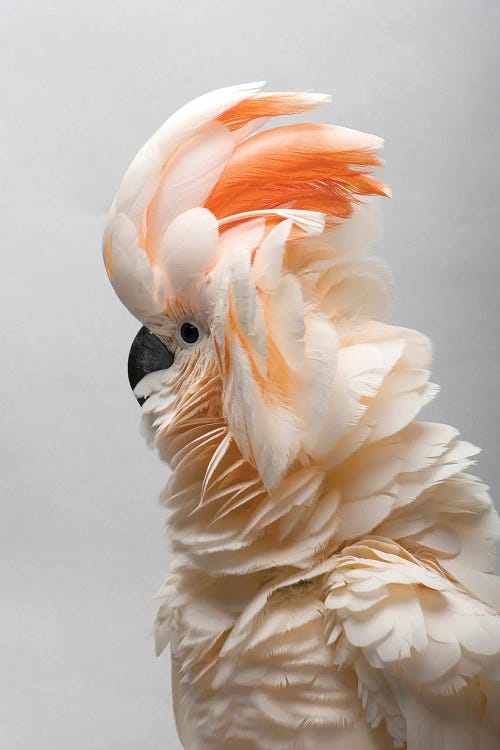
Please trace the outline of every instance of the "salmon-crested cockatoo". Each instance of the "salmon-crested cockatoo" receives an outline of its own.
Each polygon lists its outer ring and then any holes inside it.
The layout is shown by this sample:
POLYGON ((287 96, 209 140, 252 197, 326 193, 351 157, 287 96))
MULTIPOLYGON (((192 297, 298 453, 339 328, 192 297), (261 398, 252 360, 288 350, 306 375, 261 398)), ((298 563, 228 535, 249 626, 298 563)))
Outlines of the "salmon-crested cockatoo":
POLYGON ((174 709, 181 742, 187 750, 496 750, 500 747, 500 587, 492 572, 500 523, 484 484, 467 471, 478 451, 449 425, 413 420, 438 390, 429 380, 431 345, 423 334, 386 323, 392 278, 385 265, 367 253, 377 234, 376 197, 388 192, 372 175, 381 139, 338 126, 300 123, 258 131, 271 117, 296 114, 322 105, 329 97, 310 93, 261 93, 261 83, 223 88, 196 99, 170 117, 140 151, 123 178, 109 216, 103 242, 105 265, 116 294, 142 325, 129 354, 129 378, 150 440, 173 471, 162 499, 168 509, 173 561, 162 589, 156 636, 158 654, 170 643, 174 709))

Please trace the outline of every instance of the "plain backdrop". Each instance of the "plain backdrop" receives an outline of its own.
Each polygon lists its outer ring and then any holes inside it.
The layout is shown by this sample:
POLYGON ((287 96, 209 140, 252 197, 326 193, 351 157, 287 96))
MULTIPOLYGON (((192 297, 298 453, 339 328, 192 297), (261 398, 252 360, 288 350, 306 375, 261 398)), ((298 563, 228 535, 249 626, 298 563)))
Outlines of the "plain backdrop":
POLYGON ((139 434, 139 410, 128 388, 125 361, 138 325, 115 298, 102 265, 100 239, 105 215, 124 170, 140 146, 175 108, 202 92, 225 85, 264 78, 272 89, 305 88, 332 93, 333 103, 313 117, 376 133, 386 138, 384 178, 395 196, 383 205, 384 232, 377 251, 392 264, 397 282, 393 321, 425 331, 436 343, 434 378, 443 391, 423 417, 453 423, 470 440, 484 448, 477 469, 499 497, 499 382, 498 135, 500 126, 498 96, 500 4, 475 0, 257 0, 237 1, 147 0, 96 1, 0 0, 1 162, 1 428, 0 477, 1 495, 0 748, 7 750, 174 750, 178 747, 171 708, 168 657, 154 658, 152 632, 157 603, 153 599, 169 562, 164 515, 156 500, 168 474, 139 434))

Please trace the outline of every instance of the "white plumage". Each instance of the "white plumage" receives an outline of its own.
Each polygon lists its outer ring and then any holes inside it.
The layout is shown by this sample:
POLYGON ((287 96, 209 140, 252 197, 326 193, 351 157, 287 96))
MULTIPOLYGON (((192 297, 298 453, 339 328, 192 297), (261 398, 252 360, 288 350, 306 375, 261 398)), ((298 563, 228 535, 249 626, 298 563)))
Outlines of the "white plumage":
POLYGON ((261 94, 260 83, 214 91, 176 112, 141 150, 125 176, 112 207, 104 238, 105 265, 121 302, 175 355, 172 367, 145 375, 134 391, 142 399, 145 431, 173 472, 162 498, 169 509, 173 562, 160 595, 157 635, 158 653, 170 643, 176 721, 184 747, 193 750, 492 750, 500 748, 499 700, 500 691, 500 585, 491 572, 500 525, 485 486, 467 471, 478 451, 447 425, 412 421, 438 390, 429 380, 431 345, 423 334, 386 323, 391 291, 390 271, 367 253, 376 236, 376 207, 371 196, 388 193, 370 174, 381 139, 339 127, 301 124, 255 133, 267 118, 316 107, 328 98, 311 94, 261 94), (184 321, 194 326, 197 340, 188 344, 179 334, 184 321))

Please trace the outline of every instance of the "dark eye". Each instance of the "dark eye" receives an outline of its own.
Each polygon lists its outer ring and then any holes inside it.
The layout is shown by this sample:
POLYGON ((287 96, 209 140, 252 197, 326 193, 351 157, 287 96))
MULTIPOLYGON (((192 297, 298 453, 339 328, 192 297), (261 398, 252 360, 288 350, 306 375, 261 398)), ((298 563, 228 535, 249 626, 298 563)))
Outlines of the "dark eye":
POLYGON ((200 333, 198 327, 192 323, 186 321, 181 324, 179 332, 182 340, 186 345, 191 345, 197 342, 200 336, 200 333))

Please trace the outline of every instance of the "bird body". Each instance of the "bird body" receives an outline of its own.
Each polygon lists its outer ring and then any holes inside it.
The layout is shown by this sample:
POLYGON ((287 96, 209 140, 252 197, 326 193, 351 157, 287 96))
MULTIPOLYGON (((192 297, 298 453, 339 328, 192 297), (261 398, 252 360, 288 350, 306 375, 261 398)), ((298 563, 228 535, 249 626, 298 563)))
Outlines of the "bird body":
POLYGON ((171 117, 141 150, 124 177, 108 218, 103 245, 107 272, 118 296, 145 327, 133 348, 131 382, 141 403, 146 434, 173 471, 161 499, 168 506, 173 562, 162 589, 156 636, 158 654, 170 643, 175 716, 183 747, 195 750, 492 750, 500 748, 498 711, 500 695, 500 586, 492 571, 500 525, 486 487, 467 471, 478 451, 447 425, 413 420, 438 390, 429 380, 431 345, 423 334, 386 323, 391 293, 391 272, 368 252, 378 231, 375 197, 388 192, 370 173, 379 163, 380 138, 331 125, 297 124, 256 132, 270 117, 300 113, 328 100, 318 94, 260 93, 260 83, 222 89, 195 100, 171 117))

